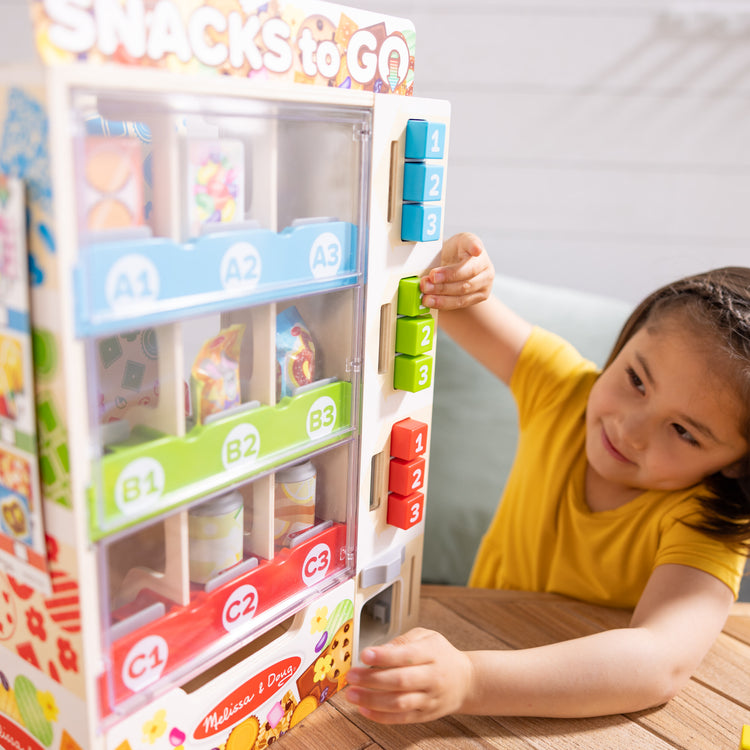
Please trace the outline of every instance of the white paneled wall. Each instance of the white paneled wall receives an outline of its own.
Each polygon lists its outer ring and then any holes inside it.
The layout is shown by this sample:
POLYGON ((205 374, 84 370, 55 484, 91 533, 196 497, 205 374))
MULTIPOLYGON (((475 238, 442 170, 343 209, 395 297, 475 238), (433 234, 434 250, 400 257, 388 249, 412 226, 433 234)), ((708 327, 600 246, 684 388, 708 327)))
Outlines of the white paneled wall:
MULTIPOLYGON (((473 230, 483 237, 500 272, 617 296, 634 302, 656 286, 677 276, 716 265, 750 263, 750 0, 349 0, 351 5, 413 19, 417 29, 416 94, 450 99, 453 107, 445 231, 473 230)), ((0 0, 0 62, 29 57, 20 40, 27 40, 26 0, 0 0)))
POLYGON ((483 237, 500 272, 612 295, 634 302, 660 284, 684 274, 723 264, 750 264, 750 0, 691 2, 619 0, 410 0, 358 0, 357 6, 412 18, 417 28, 416 94, 450 99, 453 104, 445 231, 473 230, 483 237))

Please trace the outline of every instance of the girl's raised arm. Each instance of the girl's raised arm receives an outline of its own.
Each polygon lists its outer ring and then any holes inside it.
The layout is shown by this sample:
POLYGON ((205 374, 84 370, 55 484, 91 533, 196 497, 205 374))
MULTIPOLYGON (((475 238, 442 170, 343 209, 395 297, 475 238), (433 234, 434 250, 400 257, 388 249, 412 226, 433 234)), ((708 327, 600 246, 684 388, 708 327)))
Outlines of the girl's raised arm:
POLYGON ((480 239, 468 232, 451 237, 444 245, 441 252, 441 263, 421 279, 422 300, 425 305, 439 311, 438 322, 442 329, 471 355, 507 384, 510 379, 519 354, 531 331, 531 325, 492 295, 494 268, 480 239))

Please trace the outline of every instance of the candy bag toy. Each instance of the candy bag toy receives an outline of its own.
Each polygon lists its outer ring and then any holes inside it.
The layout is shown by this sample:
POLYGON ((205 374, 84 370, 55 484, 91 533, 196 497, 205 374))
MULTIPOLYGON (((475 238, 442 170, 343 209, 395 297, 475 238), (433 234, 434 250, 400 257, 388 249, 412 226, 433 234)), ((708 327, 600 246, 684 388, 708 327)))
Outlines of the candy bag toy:
POLYGON ((277 399, 293 395, 295 389, 303 385, 307 385, 315 380, 315 344, 309 330, 302 319, 296 307, 289 307, 277 315, 276 332, 277 384, 277 399))
POLYGON ((205 342, 195 359, 191 372, 194 412, 198 423, 203 423, 208 416, 239 405, 240 401, 239 357, 242 338, 246 327, 241 324, 236 324, 224 329, 214 338, 205 342))

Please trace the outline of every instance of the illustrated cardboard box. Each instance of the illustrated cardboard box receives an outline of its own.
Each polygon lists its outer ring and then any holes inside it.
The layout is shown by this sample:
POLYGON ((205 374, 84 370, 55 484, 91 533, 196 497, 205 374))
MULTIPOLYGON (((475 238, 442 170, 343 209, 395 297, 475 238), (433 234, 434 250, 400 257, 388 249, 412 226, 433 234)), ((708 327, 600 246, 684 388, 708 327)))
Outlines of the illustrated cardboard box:
POLYGON ((421 304, 416 282, 440 249, 449 118, 447 103, 413 98, 415 31, 408 21, 320 2, 212 2, 31 0, 23 28, 39 64, 0 73, 0 745, 23 749, 263 748, 340 690, 362 646, 383 642, 413 625, 417 616, 430 433, 435 319, 421 304))

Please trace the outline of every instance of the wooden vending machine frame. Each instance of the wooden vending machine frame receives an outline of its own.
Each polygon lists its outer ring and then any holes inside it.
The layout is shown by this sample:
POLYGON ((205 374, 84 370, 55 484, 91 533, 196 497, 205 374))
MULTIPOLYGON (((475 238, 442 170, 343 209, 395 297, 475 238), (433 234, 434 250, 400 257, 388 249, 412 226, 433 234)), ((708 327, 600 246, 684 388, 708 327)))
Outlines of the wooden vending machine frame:
POLYGON ((156 749, 263 748, 345 686, 347 671, 364 645, 384 642, 417 622, 431 417, 435 316, 421 304, 416 281, 440 253, 449 121, 448 103, 413 97, 415 31, 408 21, 318 1, 202 4, 109 0, 94 4, 31 0, 27 31, 39 62, 0 71, 0 505, 0 739, 33 750, 134 750, 145 742, 156 749))

